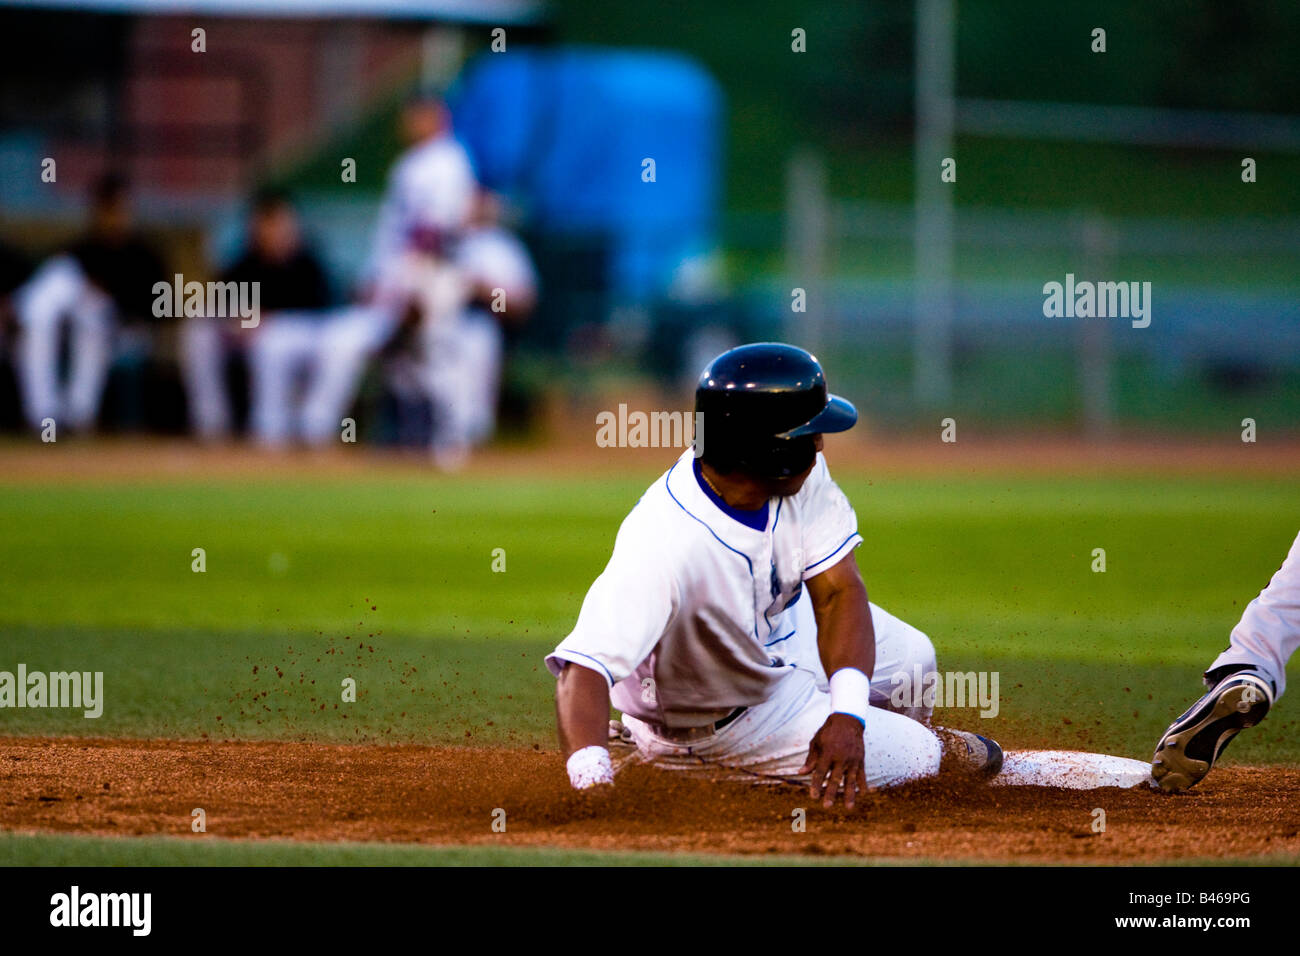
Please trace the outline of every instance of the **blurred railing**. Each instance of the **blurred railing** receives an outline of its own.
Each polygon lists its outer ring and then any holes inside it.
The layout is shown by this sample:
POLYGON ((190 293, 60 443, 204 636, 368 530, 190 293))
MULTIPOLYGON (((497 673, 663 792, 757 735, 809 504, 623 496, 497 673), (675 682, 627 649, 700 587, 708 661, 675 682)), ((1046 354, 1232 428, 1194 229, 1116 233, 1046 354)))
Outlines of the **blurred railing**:
MULTIPOLYGON (((1195 219, 1105 216, 1094 211, 957 208, 953 225, 952 319, 954 394, 950 405, 987 420, 1033 423, 1048 419, 1098 435, 1134 422, 1203 428, 1212 413, 1228 428, 1239 409, 1284 420, 1290 430, 1300 423, 1300 218, 1195 219), (1151 282, 1151 325, 1135 329, 1127 318, 1048 317, 1044 313, 1044 283, 1063 282, 1069 273, 1078 281, 1151 282)), ((728 221, 726 242, 733 259, 732 279, 754 308, 780 320, 788 339, 825 351, 847 388, 886 418, 910 421, 934 413, 914 401, 916 302, 912 259, 916 220, 912 205, 822 199, 782 216, 750 214, 728 221), (806 290, 807 312, 792 311, 794 288, 806 290)))

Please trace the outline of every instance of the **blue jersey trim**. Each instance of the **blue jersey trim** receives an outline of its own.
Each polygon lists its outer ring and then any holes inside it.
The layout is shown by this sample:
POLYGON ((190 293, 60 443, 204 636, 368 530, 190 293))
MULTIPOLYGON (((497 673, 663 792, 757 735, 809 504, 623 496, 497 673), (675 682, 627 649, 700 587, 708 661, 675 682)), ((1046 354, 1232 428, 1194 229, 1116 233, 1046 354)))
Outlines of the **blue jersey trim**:
POLYGON ((673 469, 675 469, 677 462, 669 470, 664 486, 671 499, 688 515, 705 527, 715 539, 726 548, 744 559, 752 578, 753 572, 752 563, 747 555, 723 541, 707 522, 690 512, 672 492, 669 483, 673 469))
POLYGON ((567 648, 563 648, 560 653, 567 654, 572 654, 592 661, 597 664, 604 673, 608 681, 612 686, 616 683, 607 667, 599 660, 589 655, 573 650, 567 648))
POLYGON ((793 636, 796 632, 793 630, 782 637, 764 644, 764 647, 769 647, 786 640, 793 636))
POLYGON ((730 518, 747 527, 760 532, 766 530, 769 510, 769 502, 765 500, 760 508, 747 510, 732 507, 714 491, 703 476, 699 460, 694 458, 692 469, 698 485, 711 502, 730 518))
POLYGON ((826 556, 813 564, 807 566, 804 570, 805 574, 809 570, 826 561, 840 552, 853 538, 858 536, 858 532, 855 531, 842 542, 836 549, 826 556))
MULTIPOLYGON (((714 538, 725 548, 741 557, 745 560, 751 579, 754 574, 751 559, 742 552, 723 541, 708 523, 691 512, 672 492, 670 486, 671 476, 679 461, 670 468, 664 479, 664 489, 672 500, 690 517, 705 527, 714 538)), ((756 642, 758 639, 756 621, 752 632, 756 642)))

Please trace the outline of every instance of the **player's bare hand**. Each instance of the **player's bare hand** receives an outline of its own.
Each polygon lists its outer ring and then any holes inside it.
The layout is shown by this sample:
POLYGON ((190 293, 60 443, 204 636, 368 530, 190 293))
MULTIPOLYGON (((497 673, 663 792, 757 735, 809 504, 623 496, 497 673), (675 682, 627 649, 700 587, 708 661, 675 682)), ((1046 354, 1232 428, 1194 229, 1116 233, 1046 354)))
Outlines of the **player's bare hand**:
POLYGON ((824 796, 823 805, 828 808, 833 807, 837 792, 843 789, 845 807, 852 808, 855 804, 857 794, 866 790, 865 749, 862 723, 850 715, 834 713, 826 721, 811 741, 807 760, 799 773, 811 773, 810 794, 815 800, 824 796))

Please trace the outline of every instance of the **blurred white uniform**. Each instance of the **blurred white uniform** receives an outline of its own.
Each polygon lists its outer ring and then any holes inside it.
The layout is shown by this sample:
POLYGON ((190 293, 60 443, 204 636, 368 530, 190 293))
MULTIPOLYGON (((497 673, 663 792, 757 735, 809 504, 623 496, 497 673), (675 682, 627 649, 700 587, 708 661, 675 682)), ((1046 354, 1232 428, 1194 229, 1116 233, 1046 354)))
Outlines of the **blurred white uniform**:
POLYGON ((381 206, 371 253, 366 272, 369 278, 377 284, 380 298, 395 292, 402 294, 417 284, 403 275, 413 265, 407 253, 436 254, 446 239, 455 237, 464 227, 472 211, 477 190, 477 183, 468 155, 458 141, 447 132, 411 148, 398 159, 391 172, 381 206))
MULTIPOLYGON (((478 304, 463 307, 451 315, 436 315, 422 326, 425 360, 423 372, 425 387, 433 405, 435 421, 434 452, 454 455, 492 437, 501 372, 503 337, 498 315, 478 304)), ((537 281, 534 268, 524 244, 508 231, 493 225, 468 231, 458 245, 453 261, 461 280, 468 285, 486 287, 502 297, 504 305, 530 303, 536 297, 537 281)))
POLYGON ((15 303, 21 334, 17 354, 24 415, 32 428, 40 428, 43 419, 50 418, 78 429, 94 425, 112 355, 112 337, 116 308, 110 297, 93 285, 74 256, 58 255, 45 262, 16 294, 15 303), (69 323, 71 365, 66 386, 60 387, 58 372, 58 349, 63 322, 69 323))
POLYGON ((1226 665, 1248 664, 1257 667, 1274 685, 1276 698, 1285 691, 1287 662, 1300 644, 1300 536, 1297 536, 1285 560, 1270 582, 1248 606, 1230 635, 1230 646, 1211 664, 1210 671, 1226 665))
POLYGON ((374 306, 366 315, 376 325, 375 334, 382 344, 392 334, 405 309, 414 303, 426 321, 438 321, 454 315, 463 305, 467 291, 451 264, 452 248, 469 221, 478 187, 467 152, 450 134, 445 133, 409 149, 394 165, 382 203, 366 276, 373 286, 374 306))
POLYGON ((233 418, 225 381, 225 367, 228 354, 244 347, 227 334, 227 321, 206 316, 188 317, 179 326, 180 364, 185 385, 191 428, 198 437, 205 440, 224 439, 230 432, 233 418))
POLYGON ((254 340, 251 356, 267 386, 266 394, 254 397, 254 430, 263 444, 281 444, 296 430, 311 444, 324 444, 338 439, 342 419, 354 401, 367 365, 395 333, 406 308, 414 303, 423 314, 454 315, 461 309, 467 291, 442 252, 462 231, 473 207, 477 183, 466 151, 450 134, 443 134, 412 147, 393 166, 384 195, 370 257, 364 276, 374 290, 370 302, 335 310, 322 321, 286 315, 254 340), (288 399, 293 371, 307 365, 307 383, 298 424, 292 421, 288 399))
MULTIPOLYGON (((332 379, 328 375, 335 367, 323 361, 329 347, 329 329, 338 320, 303 310, 281 310, 264 319, 249 347, 248 358, 250 369, 250 429, 257 441, 266 446, 279 446, 297 437, 320 445, 340 435, 342 418, 351 402, 350 396, 339 409, 333 404, 333 396, 351 395, 352 382, 332 379), (305 377, 301 401, 296 400, 295 391, 300 377, 305 377)), ((338 310, 327 315, 341 316, 350 310, 338 310)))

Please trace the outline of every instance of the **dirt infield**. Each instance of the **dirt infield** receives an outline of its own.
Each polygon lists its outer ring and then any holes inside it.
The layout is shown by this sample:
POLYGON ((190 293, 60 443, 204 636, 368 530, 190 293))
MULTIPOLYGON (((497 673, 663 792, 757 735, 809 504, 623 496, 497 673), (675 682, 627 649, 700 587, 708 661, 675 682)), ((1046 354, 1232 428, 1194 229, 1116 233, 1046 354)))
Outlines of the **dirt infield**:
POLYGON ((498 844, 592 849, 794 854, 1030 862, 1150 862, 1183 858, 1300 856, 1300 769, 1222 767, 1191 793, 1173 796, 1141 790, 1062 791, 1042 788, 998 788, 941 779, 869 795, 855 811, 824 811, 797 788, 716 783, 635 766, 625 771, 616 790, 594 799, 569 791, 558 754, 520 750, 320 745, 307 743, 232 743, 0 738, 0 828, 16 831, 329 841, 380 841, 449 845, 498 844), (195 807, 206 811, 206 834, 190 831, 195 807), (793 832, 794 809, 807 808, 806 832, 793 832), (1093 832, 1096 808, 1105 810, 1105 832, 1093 832), (498 810, 505 810, 505 833, 492 828, 498 810))
MULTIPOLYGON (((837 470, 880 475, 966 475, 1089 476, 1161 474, 1286 476, 1300 473, 1300 438, 1288 437, 1265 444, 1245 444, 1231 436, 1206 439, 1135 436, 1097 442, 1047 434, 1015 436, 970 436, 950 445, 933 438, 875 435, 864 432, 835 436, 827 452, 837 470)), ((321 450, 267 451, 240 444, 200 445, 185 440, 152 438, 72 439, 52 445, 13 437, 0 439, 0 484, 39 482, 118 482, 247 479, 295 480, 357 476, 424 477, 436 474, 428 457, 419 451, 350 446, 321 450)), ((585 423, 540 444, 490 447, 472 457, 465 472, 469 477, 524 475, 543 477, 657 475, 680 451, 667 448, 600 448, 585 423)))

